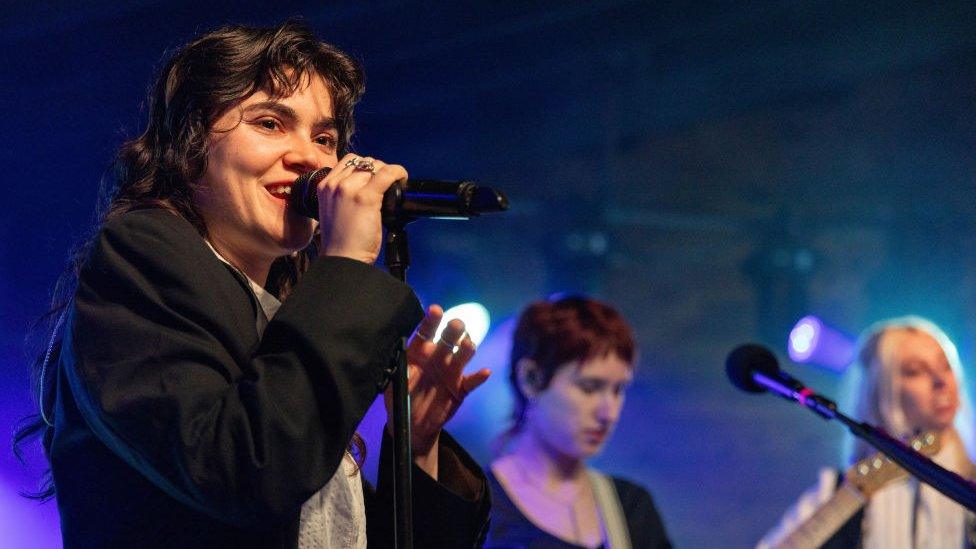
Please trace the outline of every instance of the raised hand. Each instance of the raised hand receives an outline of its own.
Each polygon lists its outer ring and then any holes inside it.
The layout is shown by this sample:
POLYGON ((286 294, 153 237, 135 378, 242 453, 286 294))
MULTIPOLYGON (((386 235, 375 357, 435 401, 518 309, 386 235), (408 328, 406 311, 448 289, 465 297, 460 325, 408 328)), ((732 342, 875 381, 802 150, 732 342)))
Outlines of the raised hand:
MULTIPOLYGON (((419 466, 428 469, 422 461, 432 459, 436 469, 436 449, 440 432, 446 422, 452 417, 468 394, 487 380, 491 370, 483 369, 466 376, 462 370, 475 354, 475 346, 465 331, 463 322, 456 319, 449 322, 438 341, 433 342, 433 335, 443 316, 443 309, 437 305, 432 305, 412 336, 407 347, 407 357, 409 372, 408 388, 411 396, 413 453, 419 466)), ((385 394, 388 414, 391 408, 391 390, 385 394)))

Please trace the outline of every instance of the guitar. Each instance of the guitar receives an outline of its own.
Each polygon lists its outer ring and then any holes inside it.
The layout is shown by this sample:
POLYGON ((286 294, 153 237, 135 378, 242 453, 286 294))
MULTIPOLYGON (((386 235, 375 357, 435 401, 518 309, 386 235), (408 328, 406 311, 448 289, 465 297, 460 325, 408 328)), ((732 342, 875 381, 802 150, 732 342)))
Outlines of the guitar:
MULTIPOLYGON (((785 539, 773 545, 777 549, 803 549, 820 547, 855 514, 864 506, 873 494, 888 484, 907 478, 909 473, 881 453, 877 453, 857 462, 846 471, 844 480, 829 500, 819 507, 813 515, 807 519, 785 539)), ((927 456, 931 456, 937 453, 941 446, 938 436, 931 432, 921 434, 907 443, 913 449, 927 456)))

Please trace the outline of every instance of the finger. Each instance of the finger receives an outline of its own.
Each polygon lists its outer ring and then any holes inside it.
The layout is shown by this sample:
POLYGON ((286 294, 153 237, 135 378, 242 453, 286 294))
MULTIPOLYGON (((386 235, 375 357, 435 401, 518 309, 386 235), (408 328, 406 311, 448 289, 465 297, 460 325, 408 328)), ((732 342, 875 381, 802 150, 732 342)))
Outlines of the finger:
POLYGON ((408 346, 408 352, 420 352, 426 343, 432 343, 437 329, 443 317, 443 310, 439 305, 435 304, 428 307, 427 313, 418 325, 410 339, 408 346))
MULTIPOLYGON (((357 163, 362 159, 359 155, 352 153, 348 153, 341 158, 331 169, 327 176, 318 183, 318 190, 321 191, 327 188, 329 197, 334 194, 348 177, 355 171, 355 163, 357 163)), ((365 184, 365 181, 359 181, 358 186, 365 184)))
POLYGON ((348 192, 353 193, 364 191, 370 196, 376 193, 368 187, 368 184, 379 168, 384 163, 367 156, 350 158, 342 165, 342 169, 339 173, 335 182, 335 186, 348 192))
POLYGON ((331 170, 327 177, 335 179, 347 176, 356 170, 356 166, 362 159, 361 155, 353 153, 348 153, 342 157, 331 170))
POLYGON ((412 393, 415 388, 420 381, 422 373, 418 367, 411 365, 408 368, 408 388, 407 393, 412 393))
POLYGON ((467 396, 472 391, 479 387, 488 379, 491 374, 491 370, 484 368, 470 375, 466 376, 462 379, 461 385, 463 396, 467 396))
POLYGON ((451 360, 451 367, 455 372, 460 373, 475 354, 476 350, 476 347, 473 341, 467 332, 464 332, 457 346, 458 349, 451 360))
POLYGON ((338 186, 342 183, 353 188, 358 188, 364 186, 369 179, 381 167, 386 164, 371 157, 359 155, 354 153, 348 153, 339 160, 324 180, 334 187, 338 186), (367 166, 373 166, 369 169, 363 169, 367 166))
POLYGON ((348 160, 344 172, 340 173, 340 178, 334 184, 339 192, 346 193, 350 196, 356 196, 361 203, 372 206, 378 207, 386 190, 394 183, 401 172, 405 173, 405 170, 389 170, 387 165, 383 162, 370 157, 361 157, 348 160))
POLYGON ((446 364, 448 359, 454 354, 454 350, 464 333, 464 323, 459 319, 452 319, 444 329, 437 343, 436 348, 428 361, 432 364, 446 364))
POLYGON ((352 159, 346 162, 352 173, 365 176, 367 179, 375 174, 386 165, 385 163, 372 157, 364 156, 357 159, 352 159))
POLYGON ((406 170, 403 166, 395 164, 387 164, 380 161, 374 161, 375 170, 367 185, 367 189, 377 193, 382 194, 396 182, 408 180, 408 174, 406 170))

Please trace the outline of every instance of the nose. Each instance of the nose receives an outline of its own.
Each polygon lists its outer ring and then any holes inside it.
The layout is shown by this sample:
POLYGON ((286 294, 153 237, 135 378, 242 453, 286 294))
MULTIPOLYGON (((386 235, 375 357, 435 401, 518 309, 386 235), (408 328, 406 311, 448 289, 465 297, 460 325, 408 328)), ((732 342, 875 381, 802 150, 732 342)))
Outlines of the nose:
POLYGON ((597 418, 603 425, 612 425, 617 421, 622 405, 621 396, 613 393, 612 391, 607 391, 601 395, 597 408, 597 418))
POLYGON ((323 165, 325 160, 322 156, 321 152, 316 148, 316 144, 310 141, 297 136, 293 136, 289 143, 288 149, 283 157, 284 166, 298 174, 317 169, 323 165))

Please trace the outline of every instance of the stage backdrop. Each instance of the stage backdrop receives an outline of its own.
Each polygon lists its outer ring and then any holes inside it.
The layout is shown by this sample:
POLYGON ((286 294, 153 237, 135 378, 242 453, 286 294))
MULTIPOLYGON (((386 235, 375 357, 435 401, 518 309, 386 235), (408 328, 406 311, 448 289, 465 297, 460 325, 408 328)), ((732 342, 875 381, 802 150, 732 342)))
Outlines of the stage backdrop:
MULTIPOLYGON (((875 320, 905 312, 927 316, 945 327, 970 363, 976 329, 976 156, 976 4, 815 1, 728 3, 704 8, 697 3, 600 0, 589 2, 225 2, 149 1, 72 3, 47 0, 4 4, 0 18, 0 109, 5 131, 0 154, 6 193, 0 266, 0 422, 6 435, 32 407, 22 342, 30 323, 46 311, 50 289, 70 250, 88 230, 98 187, 120 142, 139 133, 151 77, 172 50, 198 31, 231 22, 271 24, 296 14, 362 61, 367 75, 367 94, 358 111, 357 151, 406 165, 416 177, 467 178, 503 188, 511 198, 511 212, 467 223, 418 223, 411 233, 414 261, 409 277, 426 302, 481 301, 496 320, 476 362, 496 369, 491 382, 474 395, 451 427, 482 462, 490 460, 490 440, 507 421, 507 323, 526 302, 557 292, 586 291, 615 304, 631 319, 641 345, 640 365, 617 433, 595 465, 642 483, 653 492, 673 540, 681 547, 748 547, 815 478, 818 467, 839 465, 843 430, 775 398, 737 393, 724 378, 723 358, 739 342, 761 341, 784 353, 788 331, 799 318, 812 313, 840 332, 853 335, 875 320)), ((54 547, 59 539, 54 503, 39 505, 17 495, 36 486, 44 464, 35 448, 22 467, 7 449, 0 452, 0 546, 54 547)), ((842 395, 842 375, 828 369, 786 363, 792 373, 829 395, 842 395)), ((374 438, 381 416, 363 429, 374 438)))

